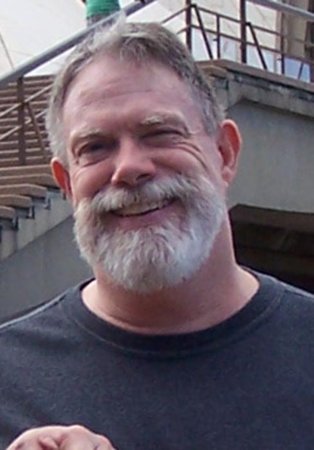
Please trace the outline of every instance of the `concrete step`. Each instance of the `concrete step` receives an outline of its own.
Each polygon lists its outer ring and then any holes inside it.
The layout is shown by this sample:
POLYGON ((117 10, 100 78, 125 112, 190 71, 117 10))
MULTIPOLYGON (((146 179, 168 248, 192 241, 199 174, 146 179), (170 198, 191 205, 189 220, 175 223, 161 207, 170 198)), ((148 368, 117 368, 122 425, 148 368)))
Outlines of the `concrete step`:
POLYGON ((0 194, 0 206, 8 206, 14 208, 32 209, 33 203, 31 197, 22 195, 4 194, 0 194))
MULTIPOLYGON (((26 161, 25 166, 31 165, 44 164, 50 161, 50 155, 44 156, 41 154, 39 152, 37 156, 30 155, 32 156, 26 155, 26 161)), ((16 152, 16 156, 1 159, 0 162, 0 166, 3 167, 9 167, 16 166, 20 164, 20 160, 18 158, 16 152)))
POLYGON ((10 220, 10 221, 13 220, 16 218, 16 212, 14 208, 6 206, 0 205, 0 221, 1 219, 10 220))
MULTIPOLYGON (((26 168, 28 166, 45 164, 49 163, 51 157, 48 153, 47 156, 43 156, 39 153, 38 152, 38 156, 30 156, 26 155, 26 160, 25 164, 26 168)), ((17 156, 15 158, 14 156, 10 158, 4 158, 0 160, 0 167, 12 167, 19 166, 21 163, 17 156)))
POLYGON ((7 167, 0 167, 0 177, 5 176, 19 175, 40 174, 47 174, 51 175, 51 171, 50 166, 49 164, 41 164, 37 165, 31 165, 27 166, 23 165, 21 166, 7 167))
MULTIPOLYGON (((2 159, 11 158, 18 158, 18 155, 19 153, 17 149, 17 142, 14 147, 14 149, 10 150, 0 149, 0 167, 1 165, 1 161, 2 159)), ((43 156, 40 148, 27 148, 26 151, 27 156, 43 156)))
POLYGON ((9 175, 0 177, 0 186, 8 185, 14 185, 22 183, 34 184, 51 188, 57 188, 56 183, 52 175, 48 174, 25 174, 23 175, 9 175))
MULTIPOLYGON (((18 135, 16 130, 11 130, 7 134, 4 139, 4 136, 0 141, 1 146, 4 147, 8 144, 10 143, 18 140, 18 135)), ((25 135, 26 140, 32 144, 33 142, 37 142, 37 134, 28 132, 26 132, 25 135)), ((41 133, 42 140, 46 142, 48 142, 47 134, 45 133, 41 133)))
POLYGON ((20 184, 1 186, 0 184, 0 195, 16 195, 23 195, 28 196, 35 199, 46 199, 48 194, 48 189, 42 186, 35 185, 35 184, 26 183, 22 183, 20 184))
MULTIPOLYGON (((0 141, 0 153, 5 151, 9 151, 12 150, 17 152, 18 146, 18 141, 16 136, 14 140, 13 136, 10 140, 0 141)), ((35 151, 36 149, 40 150, 39 147, 38 140, 36 139, 31 139, 26 142, 27 149, 35 151)), ((43 140, 43 141, 47 149, 48 149, 48 140, 44 135, 43 140)))
MULTIPOLYGON (((0 150, 2 149, 6 149, 12 147, 12 144, 18 142, 18 136, 16 131, 9 130, 6 135, 5 139, 0 140, 0 150)), ((25 139, 27 146, 27 147, 38 146, 38 140, 37 135, 34 131, 34 133, 25 133, 25 139)), ((41 133, 41 137, 42 141, 46 144, 48 144, 48 139, 46 133, 41 133)))

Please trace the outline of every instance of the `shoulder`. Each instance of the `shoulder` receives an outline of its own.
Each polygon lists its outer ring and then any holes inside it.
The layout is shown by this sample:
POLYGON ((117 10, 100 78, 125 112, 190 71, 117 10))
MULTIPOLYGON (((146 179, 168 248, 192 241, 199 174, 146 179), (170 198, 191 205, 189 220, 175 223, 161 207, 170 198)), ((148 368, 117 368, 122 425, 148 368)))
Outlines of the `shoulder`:
POLYGON ((314 314, 314 297, 313 293, 307 291, 287 283, 276 279, 272 278, 274 284, 278 284, 279 288, 281 299, 284 304, 287 308, 291 308, 296 311, 298 310, 302 311, 312 311, 314 314))
POLYGON ((81 288, 87 283, 85 282, 70 288, 58 296, 51 300, 27 309, 6 319, 0 323, 0 343, 6 340, 7 337, 15 335, 20 337, 28 334, 38 334, 42 329, 48 330, 50 326, 55 326, 58 322, 61 326, 63 320, 65 320, 65 311, 63 304, 80 298, 81 288))
POLYGON ((287 305, 298 301, 297 305, 302 307, 307 306, 310 308, 314 308, 314 294, 280 280, 269 275, 256 272, 250 271, 259 281, 260 287, 258 293, 266 297, 275 297, 282 301, 287 302, 287 305))
POLYGON ((2 322, 0 326, 0 348, 8 344, 13 345, 14 341, 22 343, 30 336, 39 335, 43 329, 47 327, 47 323, 51 323, 55 317, 60 316, 60 310, 59 305, 66 297, 66 292, 52 300, 20 312, 2 322))
POLYGON ((291 338, 296 339, 300 338, 306 340, 314 338, 314 295, 311 293, 286 283, 267 275, 257 273, 256 275, 260 282, 259 295, 264 297, 269 305, 272 305, 273 314, 270 315, 272 325, 276 324, 276 329, 284 334, 285 330, 291 338))
POLYGON ((284 313, 289 317, 291 321, 297 323, 297 322, 301 323, 302 327, 306 327, 308 324, 308 328, 312 330, 313 336, 314 338, 314 295, 311 293, 290 285, 282 282, 283 292, 281 304, 281 308, 284 313))

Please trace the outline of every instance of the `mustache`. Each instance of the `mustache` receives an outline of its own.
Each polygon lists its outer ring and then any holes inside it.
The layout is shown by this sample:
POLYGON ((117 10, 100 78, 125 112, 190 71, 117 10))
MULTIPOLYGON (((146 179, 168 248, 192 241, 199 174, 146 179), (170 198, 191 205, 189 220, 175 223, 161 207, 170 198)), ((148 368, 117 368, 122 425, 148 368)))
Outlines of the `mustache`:
POLYGON ((91 199, 85 199, 80 202, 88 202, 92 210, 98 214, 103 214, 133 205, 145 202, 147 203, 178 199, 185 203, 194 201, 195 195, 200 193, 201 187, 205 184, 207 188, 207 192, 212 192, 214 188, 208 179, 201 175, 197 177, 189 177, 185 175, 176 174, 176 175, 158 180, 153 180, 135 188, 130 188, 109 186, 99 192, 91 199))

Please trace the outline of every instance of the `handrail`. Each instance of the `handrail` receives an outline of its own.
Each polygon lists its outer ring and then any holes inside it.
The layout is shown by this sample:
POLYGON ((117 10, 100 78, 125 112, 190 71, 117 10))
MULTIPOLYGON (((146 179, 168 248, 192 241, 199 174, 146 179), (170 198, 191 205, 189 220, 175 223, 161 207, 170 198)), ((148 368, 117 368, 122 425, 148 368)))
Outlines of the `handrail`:
MULTIPOLYGON (((76 45, 97 28, 102 26, 111 21, 118 13, 114 13, 113 15, 106 17, 92 26, 81 31, 72 36, 72 37, 57 45, 26 63, 21 65, 15 70, 0 78, 0 88, 5 87, 10 82, 17 81, 17 80, 38 67, 63 53, 76 45)), ((128 16, 140 10, 149 4, 154 2, 156 0, 137 0, 131 4, 122 9, 121 8, 121 13, 128 16)))

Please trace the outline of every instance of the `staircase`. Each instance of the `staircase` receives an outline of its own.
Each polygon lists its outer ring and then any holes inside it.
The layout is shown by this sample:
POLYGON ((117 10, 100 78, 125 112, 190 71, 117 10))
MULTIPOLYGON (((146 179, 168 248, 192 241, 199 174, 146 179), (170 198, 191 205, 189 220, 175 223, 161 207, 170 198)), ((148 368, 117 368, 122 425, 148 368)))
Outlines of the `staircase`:
POLYGON ((7 257, 46 230, 46 226, 39 226, 38 219, 47 223, 47 217, 52 206, 52 202, 63 204, 61 217, 69 213, 61 194, 51 174, 49 165, 50 155, 44 121, 47 100, 52 80, 51 76, 33 76, 24 78, 22 82, 12 82, 0 91, 0 260, 7 257), (27 229, 27 236, 21 237, 22 229, 27 229))

